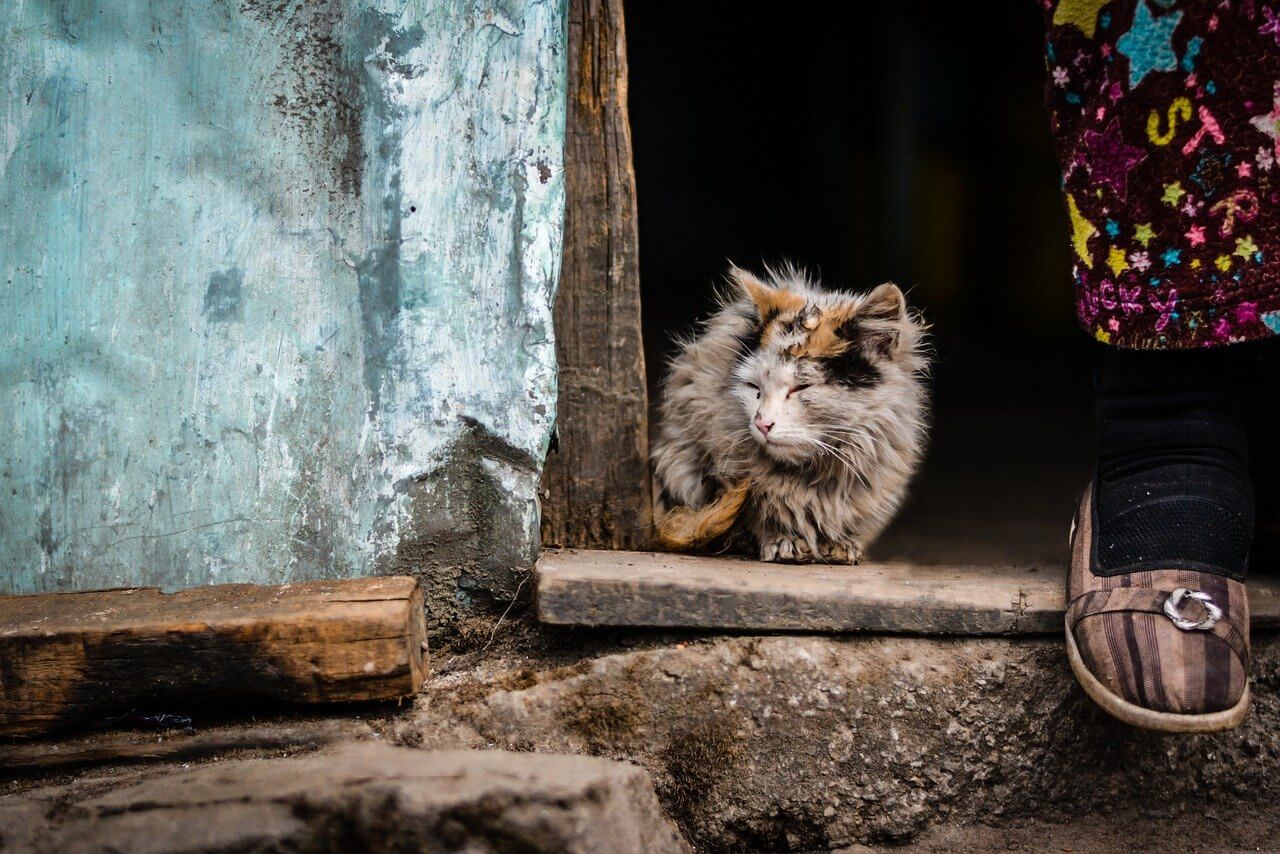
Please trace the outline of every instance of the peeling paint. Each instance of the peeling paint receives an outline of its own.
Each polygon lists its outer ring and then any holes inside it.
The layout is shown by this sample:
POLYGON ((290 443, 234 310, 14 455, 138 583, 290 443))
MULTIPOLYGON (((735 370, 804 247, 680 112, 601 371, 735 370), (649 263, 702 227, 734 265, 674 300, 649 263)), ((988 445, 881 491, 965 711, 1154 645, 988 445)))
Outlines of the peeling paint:
POLYGON ((11 0, 0 11, 0 521, 0 592, 31 592, 151 584, 171 589, 212 582, 278 582, 412 569, 454 603, 508 596, 536 549, 536 488, 556 405, 551 307, 559 265, 563 198, 564 0, 489 2, 406 0, 212 0, 208 3, 11 0))

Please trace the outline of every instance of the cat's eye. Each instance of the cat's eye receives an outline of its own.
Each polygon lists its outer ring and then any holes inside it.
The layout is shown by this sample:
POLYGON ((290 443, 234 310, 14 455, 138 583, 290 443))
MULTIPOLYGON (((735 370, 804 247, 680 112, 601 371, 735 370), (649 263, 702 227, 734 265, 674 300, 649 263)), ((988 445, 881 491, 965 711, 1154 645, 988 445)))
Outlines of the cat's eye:
POLYGON ((802 384, 800 385, 794 386, 789 389, 787 395, 788 398, 794 394, 805 390, 811 387, 811 384, 802 384))
POLYGON ((760 387, 753 383, 748 382, 744 384, 754 391, 757 399, 760 398, 760 387))

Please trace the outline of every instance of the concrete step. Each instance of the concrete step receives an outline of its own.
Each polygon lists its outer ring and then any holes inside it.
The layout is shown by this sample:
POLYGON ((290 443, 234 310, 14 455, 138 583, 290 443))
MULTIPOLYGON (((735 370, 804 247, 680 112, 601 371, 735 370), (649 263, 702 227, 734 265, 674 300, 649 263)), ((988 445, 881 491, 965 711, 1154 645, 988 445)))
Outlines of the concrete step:
POLYGON ((1213 854, 1240 854, 1277 850, 1276 828, 1280 826, 1280 807, 1268 805, 1236 815, 1206 814, 1193 809, 1177 817, 1130 811, 1081 815, 1058 821, 1018 821, 1002 825, 970 824, 944 824, 922 834, 904 845, 878 846, 856 845, 834 849, 837 854, 955 854, 959 852, 1001 852, 1005 854, 1111 854, 1141 852, 1209 852, 1213 854))
MULTIPOLYGON (((1064 566, 1013 566, 874 564, 852 566, 772 564, 725 557, 698 557, 665 553, 576 550, 547 550, 537 564, 537 615, 542 622, 555 625, 662 627, 744 631, 877 632, 966 636, 1057 634, 1062 631, 1064 608, 1064 566)), ((1260 577, 1250 579, 1249 594, 1254 629, 1280 628, 1280 578, 1260 577)))
POLYGON ((906 851, 1063 851, 1166 850, 1193 851, 1276 850, 1280 795, 1280 640, 1273 631, 1254 633, 1253 710, 1240 729, 1216 735, 1180 736, 1135 730, 1110 718, 1084 695, 1070 673, 1060 637, 941 638, 876 635, 685 635, 567 630, 554 633, 555 645, 523 633, 504 647, 501 640, 481 656, 454 659, 431 683, 412 713, 397 723, 392 737, 431 749, 485 747, 594 754, 638 763, 650 771, 663 806, 690 842, 703 851, 814 851, 851 846, 911 845, 906 851))

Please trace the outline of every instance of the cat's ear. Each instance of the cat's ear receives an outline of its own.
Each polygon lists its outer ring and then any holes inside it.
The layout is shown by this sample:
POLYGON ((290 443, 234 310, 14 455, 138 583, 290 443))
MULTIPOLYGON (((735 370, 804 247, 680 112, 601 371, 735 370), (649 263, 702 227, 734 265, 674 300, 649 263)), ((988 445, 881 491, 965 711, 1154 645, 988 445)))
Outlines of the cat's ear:
POLYGON ((909 322, 904 294, 896 284, 886 283, 876 287, 859 302, 854 315, 859 345, 870 354, 890 359, 897 352, 903 331, 909 322))
POLYGON ((730 281, 739 292, 746 296, 756 305, 757 309, 763 313, 764 307, 770 303, 777 290, 763 281, 750 272, 734 265, 728 270, 728 277, 730 281))
POLYGON ((748 271, 732 266, 728 273, 729 279, 738 291, 749 298, 754 305, 761 320, 767 321, 783 311, 797 311, 805 306, 805 298, 791 291, 780 289, 762 280, 748 271))

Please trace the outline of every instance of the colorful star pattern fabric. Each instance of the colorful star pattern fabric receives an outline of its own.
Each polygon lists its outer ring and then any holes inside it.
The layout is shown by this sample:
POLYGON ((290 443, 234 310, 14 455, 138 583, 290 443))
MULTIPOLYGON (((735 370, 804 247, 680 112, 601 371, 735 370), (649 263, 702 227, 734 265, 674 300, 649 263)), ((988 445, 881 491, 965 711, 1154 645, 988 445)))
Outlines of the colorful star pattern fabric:
POLYGON ((1145 0, 1139 0, 1136 5, 1131 28, 1116 41, 1116 50, 1129 58, 1129 85, 1131 89, 1139 85, 1144 78, 1153 71, 1172 71, 1178 67, 1178 58, 1172 44, 1172 36, 1183 16, 1183 12, 1172 12, 1156 17, 1145 0))
POLYGON ((1047 34, 1047 99, 1062 171, 1080 324, 1096 338, 1114 346, 1147 349, 1217 346, 1280 334, 1280 222, 1280 5, 1230 0, 1042 0, 1047 34))
POLYGON ((1053 25, 1072 25, 1078 27, 1086 37, 1092 39, 1095 34, 1099 11, 1112 0, 1063 0, 1057 6, 1052 19, 1053 25))
MULTIPOLYGON (((1271 138, 1275 157, 1280 157, 1280 82, 1277 82, 1273 90, 1272 107, 1270 112, 1252 117, 1249 123, 1261 133, 1271 138)), ((1247 162, 1242 162, 1242 165, 1247 165, 1247 162)))
POLYGON ((1140 148, 1127 145, 1123 140, 1118 119, 1112 119, 1103 132, 1085 130, 1084 137, 1083 163, 1089 170, 1095 183, 1108 185, 1118 200, 1124 201, 1127 193, 1128 173, 1146 158, 1146 153, 1140 148))
POLYGON ((1082 216, 1074 198, 1069 195, 1067 197, 1068 212, 1072 225, 1072 243, 1078 258, 1087 267, 1092 267, 1093 263, 1089 245, 1089 239, 1098 233, 1096 227, 1082 216))

